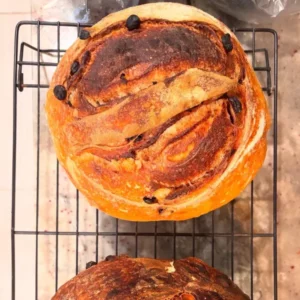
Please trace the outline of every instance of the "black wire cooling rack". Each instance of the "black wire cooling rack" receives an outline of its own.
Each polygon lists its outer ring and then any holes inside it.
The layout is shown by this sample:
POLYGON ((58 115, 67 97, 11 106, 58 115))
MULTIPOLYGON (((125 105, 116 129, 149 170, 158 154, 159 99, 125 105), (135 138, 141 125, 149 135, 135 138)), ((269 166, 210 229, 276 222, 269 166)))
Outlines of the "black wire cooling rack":
POLYGON ((245 42, 245 51, 250 57, 254 69, 261 80, 272 114, 272 127, 269 142, 269 167, 264 173, 266 177, 258 175, 241 197, 221 209, 196 219, 183 222, 163 222, 143 223, 127 222, 112 218, 88 206, 75 189, 71 187, 65 188, 69 183, 55 158, 51 165, 51 157, 46 165, 44 153, 54 153, 44 121, 43 105, 49 82, 43 82, 42 78, 46 68, 55 68, 65 50, 60 46, 69 34, 65 32, 65 28, 78 32, 83 25, 72 23, 32 21, 22 21, 17 25, 15 35, 13 97, 13 153, 12 202, 12 299, 48 299, 52 296, 62 283, 82 270, 88 261, 97 261, 108 255, 128 254, 132 256, 151 256, 157 258, 179 258, 185 256, 197 256, 226 273, 244 289, 252 299, 277 299, 277 243, 276 236, 277 142, 277 33, 271 29, 257 28, 236 28, 232 30, 245 42), (25 127, 33 123, 33 142, 26 139, 26 143, 32 143, 35 164, 34 171, 24 170, 20 158, 22 154, 22 134, 19 129, 25 127), (18 186, 27 176, 28 172, 34 175, 34 190, 32 194, 23 194, 18 186), (30 92, 33 109, 33 119, 24 120, 24 92, 30 92), (54 31, 56 38, 53 48, 43 48, 42 41, 48 29, 54 31), (24 27, 37 34, 36 40, 24 41, 21 33, 24 27), (255 190, 265 179, 269 182, 265 197, 255 190), (32 215, 24 215, 24 206, 32 206, 32 215), (266 261, 258 255, 268 249, 264 256, 266 261), (267 228, 260 229, 261 224, 269 223, 267 228), (24 298, 24 284, 29 291, 24 298), (256 47, 258 39, 263 46, 256 47), (260 214, 267 205, 266 214, 260 214), (45 137, 48 144, 45 151, 45 137), (25 223, 20 222, 25 218, 25 223))

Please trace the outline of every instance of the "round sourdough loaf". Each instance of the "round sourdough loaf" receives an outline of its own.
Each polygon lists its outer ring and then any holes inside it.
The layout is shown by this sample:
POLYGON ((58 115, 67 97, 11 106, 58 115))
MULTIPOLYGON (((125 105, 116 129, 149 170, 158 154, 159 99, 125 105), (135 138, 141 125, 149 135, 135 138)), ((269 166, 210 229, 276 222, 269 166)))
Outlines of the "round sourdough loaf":
POLYGON ((110 256, 107 260, 99 263, 82 272, 61 287, 51 300, 105 300, 137 300, 137 299, 150 300, 249 300, 249 297, 242 292, 228 277, 217 270, 209 266, 199 259, 195 258, 188 258, 172 261, 143 258, 114 257, 110 256))
POLYGON ((156 3, 129 8, 106 17, 92 27, 83 29, 79 38, 65 53, 53 77, 46 101, 46 113, 58 158, 76 187, 83 193, 92 205, 113 216, 123 219, 139 221, 162 220, 183 220, 198 216, 220 207, 236 197, 253 178, 263 163, 266 151, 266 135, 270 122, 267 104, 259 83, 235 35, 223 24, 211 16, 196 8, 174 3, 156 3))

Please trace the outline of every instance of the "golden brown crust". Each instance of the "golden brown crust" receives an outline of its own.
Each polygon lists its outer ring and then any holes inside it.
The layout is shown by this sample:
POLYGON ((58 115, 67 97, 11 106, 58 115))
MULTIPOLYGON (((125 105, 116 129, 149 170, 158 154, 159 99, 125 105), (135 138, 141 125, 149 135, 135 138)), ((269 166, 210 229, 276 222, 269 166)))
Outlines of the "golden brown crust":
POLYGON ((91 37, 86 40, 77 40, 64 56, 55 73, 47 96, 46 111, 49 125, 59 160, 76 186, 88 199, 92 205, 118 218, 143 221, 156 220, 182 220, 198 216, 224 205, 234 198, 253 178, 263 162, 266 150, 266 133, 269 127, 270 120, 264 95, 239 43, 227 27, 212 17, 195 8, 173 3, 157 3, 130 8, 108 16, 88 30, 91 37), (141 18, 141 28, 131 31, 126 30, 125 21, 133 13, 141 18), (53 91, 56 85, 63 85, 67 93, 66 99, 59 102, 53 91), (221 41, 225 33, 230 33, 233 49, 228 53, 221 41), (76 72, 70 71, 75 61, 78 66, 76 72))
POLYGON ((189 258, 172 261, 143 258, 134 259, 122 256, 112 258, 108 261, 103 261, 79 274, 61 287, 51 300, 63 300, 61 299, 76 300, 101 300, 108 299, 112 300, 125 299, 131 300, 135 299, 180 300, 195 300, 199 299, 214 300, 245 300, 249 299, 228 277, 217 270, 209 266, 199 259, 195 258, 189 258))

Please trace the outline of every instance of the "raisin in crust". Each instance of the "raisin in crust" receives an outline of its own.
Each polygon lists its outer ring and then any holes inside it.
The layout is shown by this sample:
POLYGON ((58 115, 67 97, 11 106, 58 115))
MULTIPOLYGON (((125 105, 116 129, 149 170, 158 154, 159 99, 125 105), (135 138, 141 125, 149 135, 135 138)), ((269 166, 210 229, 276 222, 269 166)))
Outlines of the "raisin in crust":
POLYGON ((107 16, 91 28, 86 28, 86 39, 78 39, 64 55, 53 77, 46 101, 46 114, 58 158, 76 187, 83 193, 92 205, 113 216, 123 219, 139 221, 162 220, 181 220, 193 218, 218 208, 235 198, 253 178, 263 163, 266 151, 266 133, 271 123, 265 98, 257 79, 246 58, 243 49, 234 35, 225 25, 197 8, 173 3, 155 3, 130 8, 107 16), (126 27, 127 19, 134 14, 140 22, 133 31, 126 27), (54 92, 57 86, 64 86, 66 94, 56 96, 54 92))
POLYGON ((135 300, 137 299, 175 300, 249 300, 249 297, 242 292, 228 277, 217 270, 209 266, 199 259, 195 258, 187 258, 173 261, 152 259, 148 258, 138 258, 134 259, 123 256, 108 261, 104 261, 97 264, 82 272, 61 287, 51 300, 61 300, 65 299, 72 300, 78 299, 83 300, 102 300, 106 299, 113 300, 135 300))

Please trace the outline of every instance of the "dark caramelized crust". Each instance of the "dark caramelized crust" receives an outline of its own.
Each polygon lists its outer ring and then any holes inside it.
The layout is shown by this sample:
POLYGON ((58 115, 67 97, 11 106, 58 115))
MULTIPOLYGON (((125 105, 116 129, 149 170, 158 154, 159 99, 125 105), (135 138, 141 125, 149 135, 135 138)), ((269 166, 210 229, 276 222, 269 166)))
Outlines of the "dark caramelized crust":
MULTIPOLYGON (((163 172, 153 168, 150 173, 153 177, 153 181, 160 183, 163 186, 175 187, 187 183, 197 183, 196 186, 199 187, 200 177, 206 181, 211 177, 216 176, 218 172, 222 172, 229 162, 231 155, 231 151, 235 146, 238 139, 237 127, 232 124, 228 116, 227 107, 227 101, 220 101, 214 105, 215 110, 211 110, 211 105, 207 108, 205 105, 199 108, 207 113, 202 120, 198 120, 194 125, 192 124, 181 133, 177 135, 166 144, 160 155, 154 158, 154 163, 150 163, 150 167, 157 165, 163 166, 163 172), (219 115, 217 109, 221 110, 219 115)), ((192 184, 188 188, 193 189, 192 184)))
POLYGON ((217 270, 209 266, 199 259, 195 258, 189 258, 172 261, 143 258, 133 259, 123 256, 101 262, 85 271, 84 271, 62 286, 51 300, 61 300, 65 299, 72 300, 78 299, 83 300, 119 300, 137 300, 139 299, 174 300, 245 300, 249 299, 228 277, 217 270))
MULTIPOLYGON (((194 22, 176 23, 153 20, 143 23, 140 29, 133 33, 128 31, 120 25, 114 30, 110 30, 108 36, 96 36, 94 43, 90 42, 78 59, 83 64, 78 73, 66 79, 69 89, 75 88, 79 98, 84 95, 84 99, 96 106, 104 105, 135 92, 139 89, 150 87, 154 82, 167 81, 175 76, 191 68, 199 68, 203 70, 216 72, 231 77, 241 77, 240 62, 234 51, 227 56, 221 41, 222 32, 216 28, 213 29, 206 24, 194 22), (90 62, 87 67, 86 61, 90 62)), ((72 97, 71 101, 76 108, 77 101, 72 97)))
POLYGON ((218 45, 202 34, 202 31, 195 31, 183 26, 179 26, 175 24, 159 25, 154 26, 153 25, 149 28, 144 25, 143 28, 133 34, 129 32, 123 33, 118 33, 99 45, 93 46, 96 47, 93 54, 94 58, 92 65, 82 80, 82 84, 83 92, 96 95, 108 88, 109 86, 117 83, 122 84, 121 74, 125 74, 127 82, 133 80, 142 78, 149 72, 159 69, 164 70, 167 68, 174 69, 178 64, 185 65, 186 69, 193 67, 201 67, 201 63, 203 69, 219 71, 224 69, 226 58, 220 44, 218 45))
POLYGON ((89 38, 77 41, 67 52, 57 69, 50 87, 46 109, 49 123, 59 158, 77 187, 85 194, 92 204, 113 215, 133 220, 180 219, 201 214, 226 203, 250 181, 262 163, 265 153, 265 136, 269 121, 265 101, 257 81, 236 38, 225 26, 201 11, 190 7, 169 3, 142 6, 119 12, 106 18, 88 30, 89 38), (141 22, 139 27, 129 31, 125 25, 129 13, 139 15, 141 22), (253 158, 256 151, 257 161, 250 167, 241 161, 253 158), (222 198, 226 180, 232 190, 222 198), (144 202, 144 197, 157 199, 150 205, 144 202), (60 90, 59 101, 53 91, 57 85, 60 90), (240 165, 249 170, 235 171, 240 165), (239 174, 240 180, 234 180, 234 173, 239 174), (192 212, 188 206, 193 206, 192 212))

